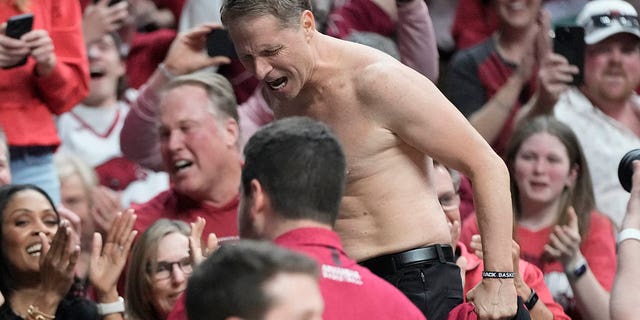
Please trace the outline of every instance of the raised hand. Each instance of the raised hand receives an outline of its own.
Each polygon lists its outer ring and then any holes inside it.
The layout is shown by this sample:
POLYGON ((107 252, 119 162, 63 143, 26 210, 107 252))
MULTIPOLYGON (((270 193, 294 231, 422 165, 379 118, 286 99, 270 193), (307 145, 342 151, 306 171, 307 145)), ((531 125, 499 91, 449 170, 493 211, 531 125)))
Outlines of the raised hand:
POLYGON ((185 33, 181 33, 173 42, 164 61, 166 67, 169 72, 175 75, 180 75, 190 73, 209 66, 216 65, 227 64, 231 62, 230 58, 221 56, 213 57, 209 57, 206 52, 206 38, 208 33, 215 29, 221 28, 221 26, 216 24, 206 24, 194 28, 185 33))
POLYGON ((73 244, 72 238, 72 234, 68 221, 62 220, 56 233, 50 243, 48 238, 42 231, 37 235, 40 237, 42 246, 40 258, 40 292, 41 296, 35 301, 43 312, 54 314, 58 304, 62 300, 69 290, 73 282, 75 274, 74 269, 79 256, 80 246, 73 244))
POLYGON ((129 252, 137 233, 133 228, 136 217, 133 209, 128 209, 124 214, 118 213, 107 235, 106 241, 103 246, 102 236, 98 233, 94 233, 94 238, 90 264, 89 279, 92 285, 96 288, 96 292, 99 300, 109 300, 105 302, 113 302, 118 297, 116 285, 119 278, 126 263, 129 252))
POLYGON ((108 33, 116 31, 121 27, 129 15, 127 1, 121 1, 113 5, 109 6, 109 0, 99 0, 97 3, 88 5, 85 10, 83 15, 82 24, 84 39, 86 44, 99 40, 103 36, 108 33))
POLYGON ((581 237, 579 231, 577 216, 573 207, 568 207, 568 221, 567 225, 558 225, 554 226, 553 231, 550 235, 548 243, 544 247, 546 256, 550 258, 559 260, 564 266, 566 268, 573 266, 579 262, 583 261, 584 258, 580 250, 581 237))
POLYGON ((191 229, 191 233, 189 238, 190 254, 194 265, 197 265, 201 262, 210 254, 216 250, 219 246, 218 239, 214 233, 209 234, 206 248, 202 248, 202 242, 201 238, 206 222, 204 218, 198 217, 195 222, 190 223, 191 229))
POLYGON ((106 234, 108 230, 110 230, 112 224, 117 215, 117 213, 122 211, 121 202, 121 194, 104 186, 97 186, 92 189, 91 194, 93 205, 91 212, 92 217, 95 223, 97 231, 106 234))

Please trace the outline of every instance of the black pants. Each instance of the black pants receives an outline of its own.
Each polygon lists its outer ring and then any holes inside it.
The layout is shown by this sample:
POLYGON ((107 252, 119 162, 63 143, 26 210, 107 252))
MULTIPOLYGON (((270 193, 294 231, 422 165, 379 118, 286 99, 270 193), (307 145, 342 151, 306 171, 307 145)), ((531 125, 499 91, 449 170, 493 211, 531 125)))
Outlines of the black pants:
POLYGON ((453 260, 453 251, 449 245, 433 245, 426 248, 420 248, 374 258, 361 262, 361 264, 399 289, 416 305, 429 320, 447 319, 449 311, 463 302, 463 291, 460 270, 453 260), (414 254, 416 250, 421 250, 434 247, 435 258, 430 252, 414 254))

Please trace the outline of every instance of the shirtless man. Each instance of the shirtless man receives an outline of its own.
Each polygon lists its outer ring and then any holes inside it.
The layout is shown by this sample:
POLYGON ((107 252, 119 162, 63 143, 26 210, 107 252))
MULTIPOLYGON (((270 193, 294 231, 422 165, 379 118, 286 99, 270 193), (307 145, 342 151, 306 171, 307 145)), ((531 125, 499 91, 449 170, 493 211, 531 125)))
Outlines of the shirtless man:
MULTIPOLYGON (((485 255, 486 271, 509 272, 512 276, 511 245, 512 210, 509 195, 509 178, 505 165, 485 141, 428 79, 379 51, 324 35, 317 31, 308 0, 225 0, 221 11, 222 21, 228 29, 241 61, 265 86, 265 97, 278 118, 299 115, 310 116, 326 123, 335 131, 344 148, 347 161, 347 184, 335 230, 341 235, 346 253, 399 287, 430 319, 443 319, 451 308, 462 300, 459 270, 453 261, 450 239, 447 223, 431 183, 433 168, 430 161, 423 161, 426 154, 472 178, 485 255), (458 299, 448 299, 453 291, 459 294, 458 299)), ((481 319, 496 319, 510 316, 516 313, 516 291, 512 278, 484 278, 468 295, 481 319)))

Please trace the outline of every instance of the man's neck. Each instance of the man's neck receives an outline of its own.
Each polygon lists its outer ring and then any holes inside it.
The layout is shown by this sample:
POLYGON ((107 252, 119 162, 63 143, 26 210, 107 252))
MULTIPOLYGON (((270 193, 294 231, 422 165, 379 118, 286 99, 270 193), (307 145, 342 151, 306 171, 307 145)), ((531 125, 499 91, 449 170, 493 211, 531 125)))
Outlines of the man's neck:
POLYGON ((197 200, 216 207, 222 207, 239 195, 239 183, 241 179, 241 167, 239 163, 237 166, 230 166, 224 170, 224 175, 221 181, 211 190, 207 193, 200 196, 197 200))
POLYGON ((273 240, 282 235, 286 233, 296 229, 307 228, 321 228, 329 230, 333 230, 331 226, 317 221, 306 219, 297 220, 283 219, 277 219, 277 221, 274 221, 267 226, 265 233, 265 239, 273 240))
POLYGON ((599 99, 598 97, 591 95, 583 88, 581 88, 582 93, 588 98, 593 105, 609 117, 615 120, 633 132, 640 137, 640 111, 633 100, 633 95, 626 99, 622 100, 611 100, 599 99))

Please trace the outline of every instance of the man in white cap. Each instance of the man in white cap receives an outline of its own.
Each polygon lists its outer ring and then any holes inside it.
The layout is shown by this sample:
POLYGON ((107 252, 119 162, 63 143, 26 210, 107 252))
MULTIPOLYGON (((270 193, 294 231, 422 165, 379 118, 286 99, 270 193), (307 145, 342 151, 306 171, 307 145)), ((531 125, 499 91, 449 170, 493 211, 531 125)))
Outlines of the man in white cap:
POLYGON ((572 87, 561 95, 554 109, 555 116, 570 126, 577 134, 586 156, 593 182, 596 199, 597 209, 606 214, 619 226, 625 213, 625 207, 630 195, 620 185, 617 178, 617 169, 619 161, 627 151, 640 147, 640 98, 634 90, 640 85, 640 26, 637 13, 633 6, 623 0, 595 0, 587 3, 577 18, 577 23, 585 28, 584 83, 577 87, 572 87))

